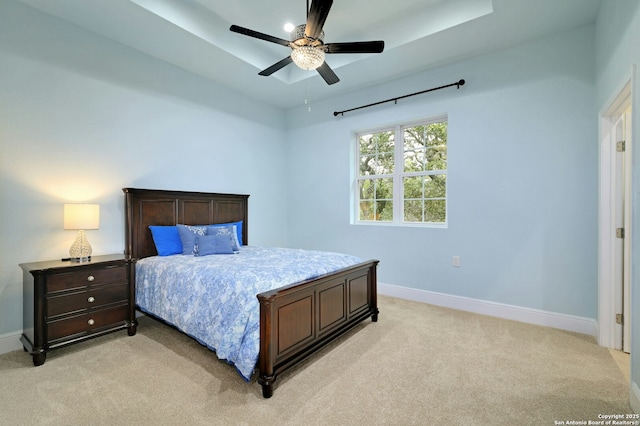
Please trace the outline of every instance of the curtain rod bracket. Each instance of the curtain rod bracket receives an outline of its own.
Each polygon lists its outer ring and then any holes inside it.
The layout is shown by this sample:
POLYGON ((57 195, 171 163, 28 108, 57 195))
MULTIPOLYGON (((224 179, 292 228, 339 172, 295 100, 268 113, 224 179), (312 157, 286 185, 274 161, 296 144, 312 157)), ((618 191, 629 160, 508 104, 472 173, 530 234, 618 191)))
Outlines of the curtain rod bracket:
POLYGON ((461 79, 454 83, 413 93, 402 96, 381 101, 341 111, 334 111, 333 115, 336 116, 340 115, 344 116, 344 113, 349 112, 356 110, 378 105, 384 103, 393 101, 397 105, 397 100, 417 95, 446 88, 454 86, 458 89, 465 84, 465 79, 461 79))

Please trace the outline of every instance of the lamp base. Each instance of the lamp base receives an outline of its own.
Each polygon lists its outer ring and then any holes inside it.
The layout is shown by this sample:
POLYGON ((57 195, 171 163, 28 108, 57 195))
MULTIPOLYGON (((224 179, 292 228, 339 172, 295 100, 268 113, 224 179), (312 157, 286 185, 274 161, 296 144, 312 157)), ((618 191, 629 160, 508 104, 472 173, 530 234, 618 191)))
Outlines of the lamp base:
POLYGON ((87 239, 84 231, 80 230, 74 242, 69 251, 70 257, 71 262, 85 262, 90 261, 92 252, 92 248, 87 239))

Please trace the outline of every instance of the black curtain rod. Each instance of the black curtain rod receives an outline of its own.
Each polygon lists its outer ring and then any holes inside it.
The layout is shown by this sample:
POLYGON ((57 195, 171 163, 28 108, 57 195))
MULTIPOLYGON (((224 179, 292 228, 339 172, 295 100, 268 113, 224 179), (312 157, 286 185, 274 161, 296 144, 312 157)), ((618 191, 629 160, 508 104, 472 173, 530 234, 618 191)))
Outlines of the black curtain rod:
POLYGON ((333 116, 344 115, 344 113, 353 111, 377 105, 393 101, 396 103, 400 99, 401 99, 421 94, 446 88, 456 86, 458 90, 461 86, 465 84, 465 79, 460 79, 459 81, 446 85, 417 92, 394 98, 392 98, 374 103, 369 104, 362 106, 341 111, 334 111, 333 116))

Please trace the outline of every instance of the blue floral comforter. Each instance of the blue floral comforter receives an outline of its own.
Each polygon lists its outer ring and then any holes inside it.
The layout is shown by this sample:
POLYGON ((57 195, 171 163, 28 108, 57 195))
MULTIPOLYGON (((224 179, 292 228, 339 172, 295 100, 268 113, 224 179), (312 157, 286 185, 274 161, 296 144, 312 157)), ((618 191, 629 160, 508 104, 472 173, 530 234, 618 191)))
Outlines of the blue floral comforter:
POLYGON ((136 265, 136 302, 140 309, 163 319, 216 352, 217 356, 235 366, 241 376, 249 381, 256 365, 259 353, 259 304, 256 294, 312 278, 360 263, 361 259, 353 256, 334 253, 294 249, 243 246, 238 254, 202 256, 181 255, 148 257, 138 261, 136 265))

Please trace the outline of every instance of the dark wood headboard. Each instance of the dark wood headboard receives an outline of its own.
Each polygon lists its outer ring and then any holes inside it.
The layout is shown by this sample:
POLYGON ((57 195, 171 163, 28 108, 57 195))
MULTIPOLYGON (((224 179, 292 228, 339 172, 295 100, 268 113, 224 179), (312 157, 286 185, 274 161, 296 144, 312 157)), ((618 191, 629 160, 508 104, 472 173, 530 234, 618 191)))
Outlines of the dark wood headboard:
POLYGON ((122 188, 125 195, 125 256, 132 258, 141 258, 158 255, 148 226, 153 225, 169 226, 179 224, 196 225, 213 224, 243 221, 242 235, 244 246, 248 243, 248 195, 159 190, 128 188, 122 188))

